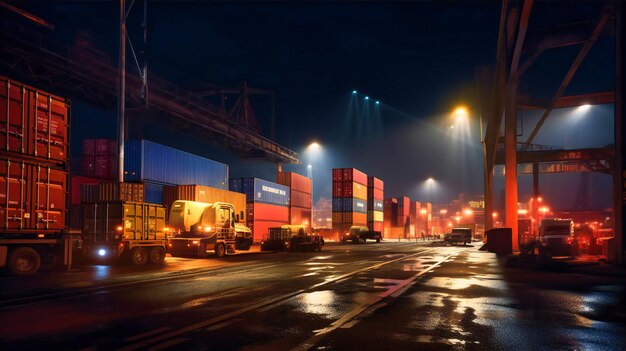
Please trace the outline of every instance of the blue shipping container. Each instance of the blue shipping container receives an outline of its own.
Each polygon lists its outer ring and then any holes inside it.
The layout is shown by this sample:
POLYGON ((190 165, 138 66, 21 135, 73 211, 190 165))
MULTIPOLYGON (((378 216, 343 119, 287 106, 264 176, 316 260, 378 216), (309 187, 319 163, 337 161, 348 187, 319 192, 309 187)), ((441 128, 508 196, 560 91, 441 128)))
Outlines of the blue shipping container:
POLYGON ((158 183, 148 182, 144 182, 144 202, 156 204, 163 204, 163 190, 165 185, 158 183))
POLYGON ((146 140, 130 140, 125 143, 125 158, 124 162, 125 172, 124 181, 149 181, 181 185, 190 184, 197 184, 226 190, 228 186, 228 165, 169 147, 146 140))
POLYGON ((377 211, 383 211, 384 207, 383 202, 383 200, 374 200, 374 210, 377 211))
MULTIPOLYGON (((257 178, 241 178, 242 185, 241 192, 245 194, 247 202, 257 202, 281 205, 285 206, 289 205, 290 193, 290 188, 273 182, 257 178)), ((238 185, 236 179, 231 179, 230 184, 236 186, 238 185)), ((238 191, 236 190, 231 190, 232 191, 238 191)))
POLYGON ((364 200, 359 199, 355 198, 343 198, 343 210, 344 212, 348 212, 367 213, 367 202, 364 200))
POLYGON ((332 203, 332 211, 335 212, 342 212, 343 210, 343 198, 333 198, 332 203))
POLYGON ((243 179, 241 178, 231 178, 229 181, 229 189, 230 191, 243 193, 243 179))

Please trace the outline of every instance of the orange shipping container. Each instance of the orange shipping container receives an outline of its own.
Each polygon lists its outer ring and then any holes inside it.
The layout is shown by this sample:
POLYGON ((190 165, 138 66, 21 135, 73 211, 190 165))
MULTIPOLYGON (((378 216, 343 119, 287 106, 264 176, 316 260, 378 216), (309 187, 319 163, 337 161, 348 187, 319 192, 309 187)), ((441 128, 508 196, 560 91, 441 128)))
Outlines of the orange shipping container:
POLYGON ((299 225, 305 225, 310 230, 312 217, 311 216, 312 212, 310 208, 302 208, 291 206, 289 210, 290 224, 299 225))
POLYGON ((292 192, 297 191, 305 193, 311 194, 312 190, 312 182, 311 178, 306 177, 297 173, 291 172, 277 172, 277 183, 283 185, 290 187, 292 192))
POLYGON ((247 204, 247 208, 246 213, 247 223, 250 223, 254 221, 280 221, 284 224, 288 224, 289 220, 289 206, 284 206, 272 204, 255 202, 251 202, 247 204))
POLYGON ((305 193, 297 191, 292 190, 290 194, 291 199, 290 200, 290 206, 292 206, 311 209, 312 205, 312 198, 310 193, 305 193))

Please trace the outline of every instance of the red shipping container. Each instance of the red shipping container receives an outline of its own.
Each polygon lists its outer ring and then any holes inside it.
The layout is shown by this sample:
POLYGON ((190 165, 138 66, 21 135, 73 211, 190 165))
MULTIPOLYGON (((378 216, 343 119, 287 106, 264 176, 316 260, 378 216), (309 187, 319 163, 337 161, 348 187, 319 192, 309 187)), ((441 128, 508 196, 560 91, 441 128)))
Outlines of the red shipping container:
POLYGON ((48 93, 0 76, 0 105, 5 107, 0 109, 0 145, 6 153, 17 155, 27 155, 38 159, 42 162, 47 161, 67 163, 69 144, 68 132, 69 118, 69 104, 66 100, 48 93))
POLYGON ((372 176, 368 176, 368 184, 367 184, 369 188, 379 189, 380 190, 384 190, 384 185, 383 181, 377 178, 372 176))
POLYGON ((82 152, 83 156, 86 155, 95 155, 96 145, 95 147, 96 141, 95 139, 84 139, 82 145, 82 152))
POLYGON ((311 217, 312 212, 310 208, 302 208, 290 206, 289 211, 289 216, 290 224, 299 225, 303 225, 307 226, 307 229, 310 229, 312 222, 312 215, 311 217))
POLYGON ((96 170, 95 156, 93 155, 83 155, 81 162, 81 173, 83 176, 90 177, 95 177, 95 168, 96 170))
POLYGON ((337 168, 333 170, 333 181, 342 181, 344 182, 349 181, 353 181, 367 186, 367 175, 364 173, 354 168, 337 168))
POLYGON ((98 155, 115 155, 117 152, 117 144, 115 140, 107 139, 96 139, 95 142, 95 154, 98 155))
POLYGON ((63 170, 55 169, 44 163, 22 161, 3 158, 0 162, 0 221, 8 227, 4 231, 11 233, 38 233, 55 232, 66 228, 67 198, 67 189, 68 173, 63 170))
POLYGON ((367 200, 367 187, 357 182, 348 181, 343 183, 343 192, 342 190, 343 197, 353 197, 358 199, 367 200))
POLYGON ((253 236, 253 241, 258 243, 268 237, 268 229, 272 227, 279 227, 289 223, 286 221, 273 221, 257 220, 249 222, 248 227, 252 230, 253 236))
POLYGON ((94 176, 98 178, 111 179, 115 178, 117 174, 117 165, 118 161, 117 157, 108 155, 95 155, 95 169, 94 176))
POLYGON ((291 197, 290 202, 290 206, 305 208, 311 209, 312 205, 312 201, 311 194, 309 193, 305 193, 293 190, 291 190, 290 197, 291 197))
POLYGON ((86 184, 99 184, 106 180, 95 178, 80 176, 70 176, 70 189, 69 193, 70 197, 70 205, 80 205, 81 201, 81 185, 86 184))
POLYGON ((368 227, 370 230, 377 231, 381 232, 382 235, 383 229, 383 222, 368 222, 368 227))
POLYGON ((343 197, 343 182, 333 180, 332 187, 333 187, 332 196, 336 198, 343 197))
POLYGON ((368 188, 368 201, 377 200, 381 200, 381 202, 384 198, 384 194, 383 190, 378 189, 374 188, 368 188))
POLYGON ((253 202, 249 202, 246 207, 246 215, 247 223, 250 223, 254 221, 281 221, 288 224, 289 218, 289 207, 279 205, 264 203, 253 202))
POLYGON ((306 177, 297 173, 291 172, 277 172, 277 183, 283 185, 290 187, 291 191, 297 191, 305 193, 311 194, 312 190, 312 182, 311 178, 306 177))
POLYGON ((343 180, 343 169, 339 168, 337 168, 332 170, 332 181, 335 182, 342 182, 343 180))

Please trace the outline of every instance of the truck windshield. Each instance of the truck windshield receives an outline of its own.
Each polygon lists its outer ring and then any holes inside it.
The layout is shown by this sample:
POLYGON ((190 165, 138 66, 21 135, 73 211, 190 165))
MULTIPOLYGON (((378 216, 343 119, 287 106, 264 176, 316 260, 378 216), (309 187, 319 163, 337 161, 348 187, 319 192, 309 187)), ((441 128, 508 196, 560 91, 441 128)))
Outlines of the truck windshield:
POLYGON ((545 234, 565 234, 569 235, 570 231, 570 226, 568 225, 549 225, 551 226, 546 226, 545 230, 545 234))

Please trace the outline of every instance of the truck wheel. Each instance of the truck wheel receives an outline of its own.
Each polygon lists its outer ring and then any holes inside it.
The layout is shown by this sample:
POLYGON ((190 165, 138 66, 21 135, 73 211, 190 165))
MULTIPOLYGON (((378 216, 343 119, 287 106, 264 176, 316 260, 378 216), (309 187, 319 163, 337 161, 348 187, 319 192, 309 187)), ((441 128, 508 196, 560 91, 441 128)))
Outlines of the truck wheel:
POLYGON ((34 274, 40 268, 41 262, 41 257, 37 251, 29 247, 20 247, 12 251, 7 262, 8 267, 11 272, 15 275, 21 276, 34 274))
POLYGON ((154 247, 150 249, 149 254, 149 262, 152 264, 163 264, 163 263, 165 259, 165 251, 163 248, 159 247, 154 247))
POLYGON ((376 240, 377 243, 380 243, 381 239, 380 237, 377 237, 376 240))
POLYGON ((145 247, 136 247, 132 249, 131 254, 131 262, 135 265, 141 265, 145 264, 148 260, 148 258, 147 251, 145 247))
POLYGON ((220 243, 216 244, 215 245, 215 253, 218 258, 220 258, 224 257, 226 252, 224 244, 220 243))

